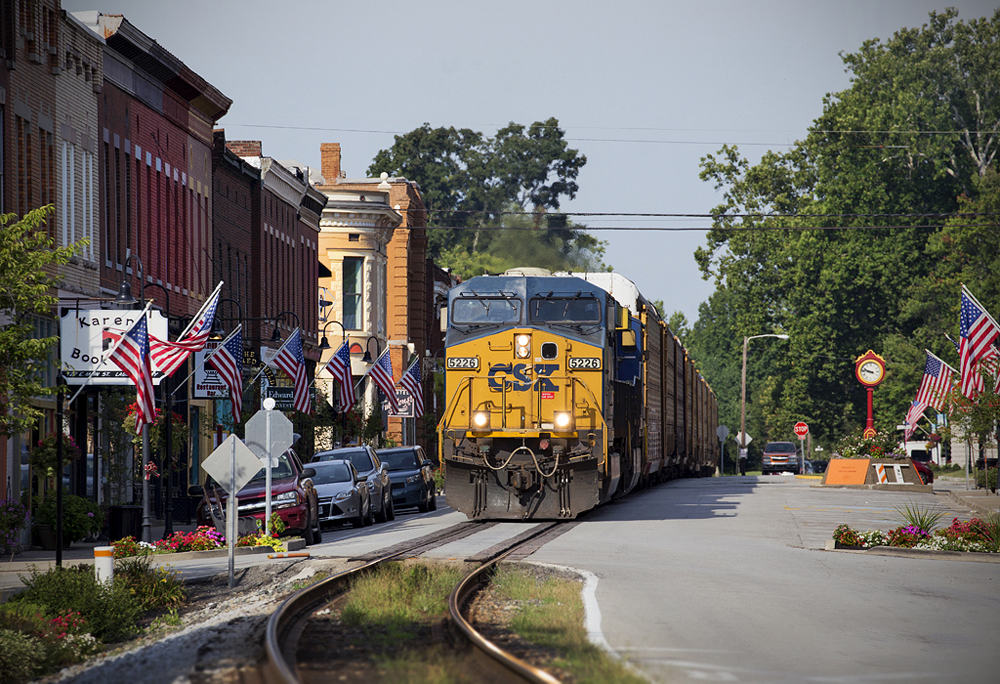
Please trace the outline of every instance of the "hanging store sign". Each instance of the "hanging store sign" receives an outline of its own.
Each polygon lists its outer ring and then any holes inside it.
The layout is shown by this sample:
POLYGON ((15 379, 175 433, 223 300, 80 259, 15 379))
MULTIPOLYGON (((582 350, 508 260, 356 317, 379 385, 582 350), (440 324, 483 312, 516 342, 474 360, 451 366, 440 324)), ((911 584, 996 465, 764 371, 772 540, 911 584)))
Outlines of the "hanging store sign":
MULTIPOLYGON (((121 336, 137 321, 141 311, 111 310, 104 309, 94 310, 72 309, 62 316, 60 323, 60 357, 63 377, 69 385, 81 385, 87 383, 91 385, 129 385, 132 381, 113 363, 102 358, 110 349, 110 340, 106 346, 103 334, 106 329, 121 336)), ((160 311, 147 311, 148 333, 162 340, 168 340, 168 321, 160 311)), ((153 382, 158 385, 163 376, 163 372, 153 367, 153 382)))

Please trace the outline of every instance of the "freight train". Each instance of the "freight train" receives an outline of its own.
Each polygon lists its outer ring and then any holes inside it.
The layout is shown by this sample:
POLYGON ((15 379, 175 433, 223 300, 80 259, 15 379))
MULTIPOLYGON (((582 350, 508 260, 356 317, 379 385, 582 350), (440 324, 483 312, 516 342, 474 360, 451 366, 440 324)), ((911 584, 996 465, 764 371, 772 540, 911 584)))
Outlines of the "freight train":
POLYGON ((445 409, 438 425, 440 458, 444 467, 447 504, 474 519, 567 519, 641 487, 672 478, 711 475, 719 461, 716 434, 718 407, 715 395, 695 367, 681 343, 631 281, 616 273, 550 274, 539 269, 519 269, 499 275, 474 277, 450 289, 446 314, 445 363, 445 409))

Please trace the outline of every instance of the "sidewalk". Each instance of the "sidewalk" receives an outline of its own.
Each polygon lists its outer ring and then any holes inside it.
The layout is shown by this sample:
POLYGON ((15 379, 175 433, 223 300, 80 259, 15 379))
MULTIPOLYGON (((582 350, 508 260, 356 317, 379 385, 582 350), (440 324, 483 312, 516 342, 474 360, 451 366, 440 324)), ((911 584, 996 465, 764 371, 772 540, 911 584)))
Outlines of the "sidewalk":
POLYGON ((933 486, 935 493, 948 496, 954 501, 970 509, 979 515, 1000 511, 1000 496, 984 489, 967 489, 964 476, 960 478, 942 477, 936 479, 933 486))
MULTIPOLYGON (((13 562, 10 555, 0 557, 0 574, 28 575, 32 566, 42 572, 56 566, 56 550, 44 550, 38 547, 30 547, 13 557, 13 562)), ((106 541, 78 541, 62 549, 62 562, 63 566, 85 564, 94 564, 94 547, 111 545, 106 541)), ((153 520, 150 528, 151 532, 151 537, 154 541, 163 538, 164 525, 162 520, 153 520)), ((196 524, 176 524, 172 525, 174 531, 193 531, 198 528, 196 524)), ((3 581, 0 585, 8 583, 3 581)))

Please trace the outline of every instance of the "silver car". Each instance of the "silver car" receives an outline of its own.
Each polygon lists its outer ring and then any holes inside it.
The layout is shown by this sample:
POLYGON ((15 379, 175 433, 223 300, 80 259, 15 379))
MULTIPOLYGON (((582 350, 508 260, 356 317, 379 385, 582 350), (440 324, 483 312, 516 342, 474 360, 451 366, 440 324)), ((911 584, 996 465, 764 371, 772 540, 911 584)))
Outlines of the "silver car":
POLYGON ((349 460, 332 460, 309 464, 316 472, 312 479, 318 496, 319 519, 320 525, 351 522, 356 529, 373 523, 373 515, 369 492, 365 476, 359 474, 349 460))
POLYGON ((395 518, 392 496, 392 488, 387 465, 382 463, 373 447, 364 445, 362 446, 345 447, 327 451, 318 452, 314 455, 310 465, 329 460, 349 460, 360 474, 366 476, 374 517, 377 522, 384 522, 395 518))

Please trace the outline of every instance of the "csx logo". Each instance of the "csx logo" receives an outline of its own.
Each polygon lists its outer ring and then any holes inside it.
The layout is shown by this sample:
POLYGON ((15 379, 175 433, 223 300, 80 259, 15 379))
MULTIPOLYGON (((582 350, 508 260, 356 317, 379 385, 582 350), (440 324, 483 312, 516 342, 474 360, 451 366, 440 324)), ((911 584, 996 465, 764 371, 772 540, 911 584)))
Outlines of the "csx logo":
POLYGON ((534 364, 533 371, 538 380, 533 381, 530 375, 532 368, 530 364, 522 363, 515 364, 498 364, 491 366, 488 375, 490 389, 501 390, 505 381, 508 391, 527 391, 534 388, 540 391, 554 392, 559 390, 557 385, 548 378, 559 369, 559 364, 534 364))

